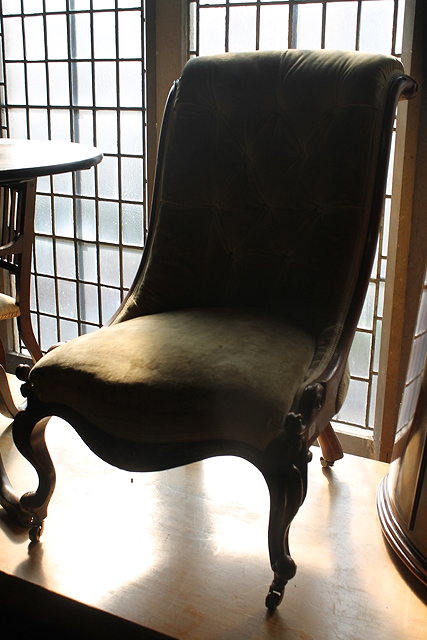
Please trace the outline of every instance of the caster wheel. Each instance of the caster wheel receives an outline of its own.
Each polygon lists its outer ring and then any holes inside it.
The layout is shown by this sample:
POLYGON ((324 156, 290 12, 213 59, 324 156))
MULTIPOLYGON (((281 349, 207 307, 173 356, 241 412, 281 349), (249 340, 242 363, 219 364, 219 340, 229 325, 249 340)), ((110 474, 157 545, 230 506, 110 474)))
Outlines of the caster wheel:
POLYGON ((324 468, 329 468, 334 466, 334 461, 328 461, 322 457, 320 458, 321 466, 324 468))
POLYGON ((44 526, 44 522, 42 522, 32 526, 29 530, 29 537, 31 542, 34 543, 39 542, 40 539, 43 532, 44 526))
POLYGON ((282 592, 271 589, 270 590, 266 597, 265 604, 266 608, 270 611, 274 611, 282 601, 284 594, 284 589, 282 592))

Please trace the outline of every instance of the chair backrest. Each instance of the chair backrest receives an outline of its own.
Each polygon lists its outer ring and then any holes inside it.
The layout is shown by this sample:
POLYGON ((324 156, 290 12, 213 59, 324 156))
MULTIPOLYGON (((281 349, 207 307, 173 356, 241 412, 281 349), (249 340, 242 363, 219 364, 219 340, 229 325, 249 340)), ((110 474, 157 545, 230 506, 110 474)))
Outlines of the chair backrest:
POLYGON ((366 288, 376 244, 376 234, 381 213, 395 100, 390 94, 403 73, 401 64, 393 57, 355 52, 289 50, 284 52, 262 52, 193 58, 188 62, 170 100, 163 124, 149 237, 141 267, 130 294, 115 320, 177 308, 225 306, 262 308, 295 319, 316 335, 343 323, 362 270, 366 288))
POLYGON ((14 276, 16 281, 12 285, 11 294, 21 303, 29 299, 30 273, 34 232, 35 181, 29 182, 19 182, 7 184, 0 186, 0 267, 14 276))

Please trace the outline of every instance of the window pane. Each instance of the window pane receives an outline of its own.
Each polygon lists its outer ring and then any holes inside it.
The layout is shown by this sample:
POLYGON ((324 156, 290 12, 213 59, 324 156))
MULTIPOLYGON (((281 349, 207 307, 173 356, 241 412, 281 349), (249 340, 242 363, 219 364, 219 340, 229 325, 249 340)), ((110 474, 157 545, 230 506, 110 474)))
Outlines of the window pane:
POLYGON ((120 119, 121 125, 121 152, 125 154, 143 155, 143 118, 140 111, 125 111, 121 113, 120 119))
POLYGON ((27 65, 27 76, 28 96, 29 104, 34 105, 45 105, 47 100, 46 85, 46 69, 44 64, 40 63, 35 63, 27 65))
POLYGON ((95 203, 93 200, 83 199, 76 199, 76 225, 77 237, 82 240, 91 241, 96 240, 96 220, 95 203))
POLYGON ((297 46, 302 49, 316 49, 321 47, 322 27, 322 5, 318 3, 311 3, 298 5, 297 32, 297 46))
POLYGON ((25 40, 25 51, 27 60, 42 60, 46 58, 45 49, 44 30, 43 19, 40 15, 39 16, 31 17, 24 18, 25 40))
POLYGON ((53 248, 53 243, 50 238, 40 237, 36 237, 35 240, 36 265, 36 269, 38 273, 49 275, 54 275, 53 248))
POLYGON ((374 283, 370 283, 368 289, 367 294, 362 312, 359 320, 358 327, 364 329, 372 329, 373 325, 373 320, 375 305, 375 295, 376 287, 374 283))
POLYGON ((120 58, 140 58, 142 54, 141 16, 140 12, 124 12, 119 14, 119 54, 120 58))
POLYGON ((102 163, 98 165, 97 169, 98 175, 98 188, 100 198, 114 199, 118 199, 118 162, 116 157, 104 157, 102 163))
POLYGON ((372 339, 371 334, 368 333, 356 332, 352 347, 350 352, 349 361, 350 371, 351 375, 368 379, 369 377, 371 353, 371 347, 372 339))
POLYGON ((58 278, 57 284, 58 288, 59 310, 59 314, 63 317, 77 319, 76 290, 76 283, 59 279, 58 278))
POLYGON ((45 0, 46 12, 56 12, 60 11, 62 12, 66 10, 66 0, 45 0))
POLYGON ((116 30, 115 21, 115 14, 112 12, 101 12, 93 15, 94 52, 94 57, 99 59, 106 58, 116 58, 115 41, 115 34, 116 30))
POLYGON ((260 23, 259 50, 286 49, 288 45, 288 31, 289 9, 287 5, 267 5, 261 7, 260 14, 260 23))
POLYGON ((57 322, 56 318, 42 315, 40 317, 40 345, 42 350, 46 351, 54 344, 58 341, 57 336, 57 322))
POLYGON ((95 189, 94 168, 89 171, 85 171, 75 172, 75 182, 76 186, 75 190, 78 195, 87 196, 95 196, 95 189))
POLYGON ((28 113, 29 118, 29 122, 30 136, 36 139, 48 139, 48 122, 47 115, 45 110, 37 109, 30 109, 28 113))
POLYGON ((93 101, 92 92, 92 68, 90 62, 74 62, 73 67, 77 80, 76 89, 73 98, 73 104, 80 106, 87 106, 92 105, 93 101))
POLYGON ((73 322, 68 320, 60 319, 59 338, 60 341, 69 341, 77 337, 78 333, 78 326, 77 322, 73 322))
POLYGON ((23 2, 24 12, 28 14, 35 13, 39 13, 43 11, 43 0, 23 0, 23 2))
POLYGON ((72 198, 54 197, 54 208, 55 230, 56 235, 64 236, 72 238, 74 235, 73 206, 72 198))
POLYGON ((65 173, 63 174, 59 174, 52 177, 53 187, 53 193, 67 194, 72 195, 73 191, 72 175, 69 173, 65 173))
POLYGON ((424 290, 421 297, 420 305, 417 322, 416 331, 417 334, 427 331, 427 290, 424 290))
POLYGON ((120 106, 125 107, 141 108, 143 103, 142 98, 142 84, 143 80, 141 63, 137 62, 120 62, 119 67, 120 79, 119 83, 120 93, 120 106))
POLYGON ((6 65, 6 80, 8 92, 8 100, 10 104, 19 105, 26 105, 25 80, 24 65, 19 63, 11 63, 6 65))
POLYGON ((71 20, 74 27, 75 38, 74 42, 75 42, 74 48, 72 48, 72 57, 77 59, 88 58, 92 58, 91 47, 91 27, 90 14, 84 13, 82 14, 74 14, 71 16, 71 20))
POLYGON ((54 140, 70 140, 70 116, 68 110, 54 109, 50 111, 51 131, 51 138, 54 140))
MULTIPOLYGON (((27 124, 26 113, 24 109, 8 109, 9 121, 9 133, 10 137, 14 137, 27 138, 27 124)), ((38 186, 40 192, 40 180, 38 180, 38 186)))
POLYGON ((103 284, 119 286, 120 282, 119 252, 118 247, 100 246, 100 259, 101 281, 103 284))
POLYGON ((98 287, 94 285, 80 284, 79 286, 80 308, 80 319, 88 322, 99 323, 98 295, 98 287))
POLYGON ((96 247, 94 244, 83 242, 79 242, 77 246, 78 260, 79 278, 87 282, 97 282, 97 252, 96 247))
POLYGON ((225 51, 225 9, 221 7, 217 8, 212 8, 203 10, 200 15, 199 32, 200 30, 199 47, 199 55, 206 55, 223 52, 225 51))
POLYGON ((107 323, 117 310, 120 304, 120 294, 118 289, 113 289, 105 287, 101 287, 102 320, 103 324, 107 323))
MULTIPOLYGON (((94 136, 93 115, 92 111, 87 110, 79 109, 76 116, 76 114, 74 114, 73 122, 74 124, 75 141, 90 145, 94 145, 94 136)), ((91 172, 82 172, 82 175, 86 174, 91 172)))
POLYGON ((121 165, 122 183, 122 196, 124 200, 139 201, 143 201, 143 161, 139 158, 122 157, 121 165))
POLYGON ((116 74, 116 65, 112 62, 95 62, 95 97, 97 106, 104 107, 117 106, 116 74))
POLYGON ((235 7, 230 9, 229 26, 229 51, 237 52, 240 51, 249 51, 255 49, 256 41, 256 7, 235 7))
MULTIPOLYGON (((5 59, 8 60, 22 60, 24 57, 22 33, 22 22, 21 18, 16 18, 12 17, 3 19, 4 35, 5 59)), ((3 9, 5 3, 3 1, 3 9)), ((16 11, 16 3, 15 5, 15 13, 16 11)))
POLYGON ((368 2, 365 0, 362 4, 360 34, 360 50, 365 51, 387 53, 391 52, 394 5, 393 0, 375 0, 368 2), (377 27, 381 24, 381 28, 377 27))
POLYGON ((64 62, 54 62, 52 63, 48 63, 48 68, 50 100, 50 104, 56 106, 70 105, 70 96, 68 72, 68 65, 64 62))
POLYGON ((142 247, 144 243, 143 214, 143 210, 141 205, 135 205, 124 203, 122 206, 122 238, 124 244, 137 245, 142 247))
POLYGON ((350 50, 354 49, 356 44, 357 10, 358 7, 357 2, 334 2, 327 5, 326 23, 325 44, 326 48, 350 50))
POLYGON ((104 153, 117 153, 118 149, 117 115, 116 111, 98 111, 96 115, 96 143, 98 148, 104 153))
POLYGON ((49 59, 68 59, 67 36, 67 28, 66 15, 58 15, 51 15, 46 17, 47 47, 48 55, 49 59))
POLYGON ((36 198, 35 232, 38 233, 52 234, 52 221, 51 198, 52 197, 48 196, 38 194, 36 198))
POLYGON ((368 383, 362 381, 351 379, 347 395, 344 404, 337 417, 340 420, 361 426, 365 426, 366 418, 368 383))
POLYGON ((40 276, 37 279, 37 284, 39 308, 40 312, 49 314, 56 315, 56 300, 55 281, 53 278, 49 278, 40 276))
POLYGON ((55 241, 56 253, 56 259, 57 275, 64 278, 75 279, 76 277, 74 241, 59 239, 55 241))
POLYGON ((140 263, 141 259, 141 251, 133 249, 124 249, 123 254, 123 281, 124 287, 129 288, 131 286, 140 263))
POLYGON ((117 202, 109 202, 99 201, 99 238, 101 242, 119 243, 119 207, 117 202))

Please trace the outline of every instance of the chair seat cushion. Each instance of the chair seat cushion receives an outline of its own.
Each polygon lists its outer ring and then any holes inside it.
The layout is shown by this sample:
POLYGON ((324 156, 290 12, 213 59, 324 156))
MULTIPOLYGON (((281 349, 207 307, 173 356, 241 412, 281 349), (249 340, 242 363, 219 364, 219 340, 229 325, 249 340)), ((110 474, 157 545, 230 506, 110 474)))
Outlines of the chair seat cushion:
POLYGON ((5 294, 0 293, 0 320, 4 320, 17 317, 20 315, 20 310, 14 298, 5 294))
POLYGON ((106 327, 96 332, 82 336, 49 352, 32 369, 30 379, 36 396, 43 402, 59 403, 75 410, 96 427, 114 436, 133 441, 151 443, 203 441, 223 439, 243 441, 260 449, 265 447, 277 434, 298 390, 304 382, 314 354, 315 341, 312 336, 283 319, 251 310, 219 309, 191 309, 142 316, 106 327))

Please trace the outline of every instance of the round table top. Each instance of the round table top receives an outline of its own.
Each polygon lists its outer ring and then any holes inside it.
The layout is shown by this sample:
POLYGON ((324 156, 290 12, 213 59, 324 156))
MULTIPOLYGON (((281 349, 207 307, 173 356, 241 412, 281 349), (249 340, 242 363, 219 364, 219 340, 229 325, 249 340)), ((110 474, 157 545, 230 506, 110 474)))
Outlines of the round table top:
POLYGON ((0 138, 0 183, 27 180, 41 176, 55 174, 77 170, 88 169, 102 161, 102 153, 95 147, 77 143, 58 141, 0 138))

